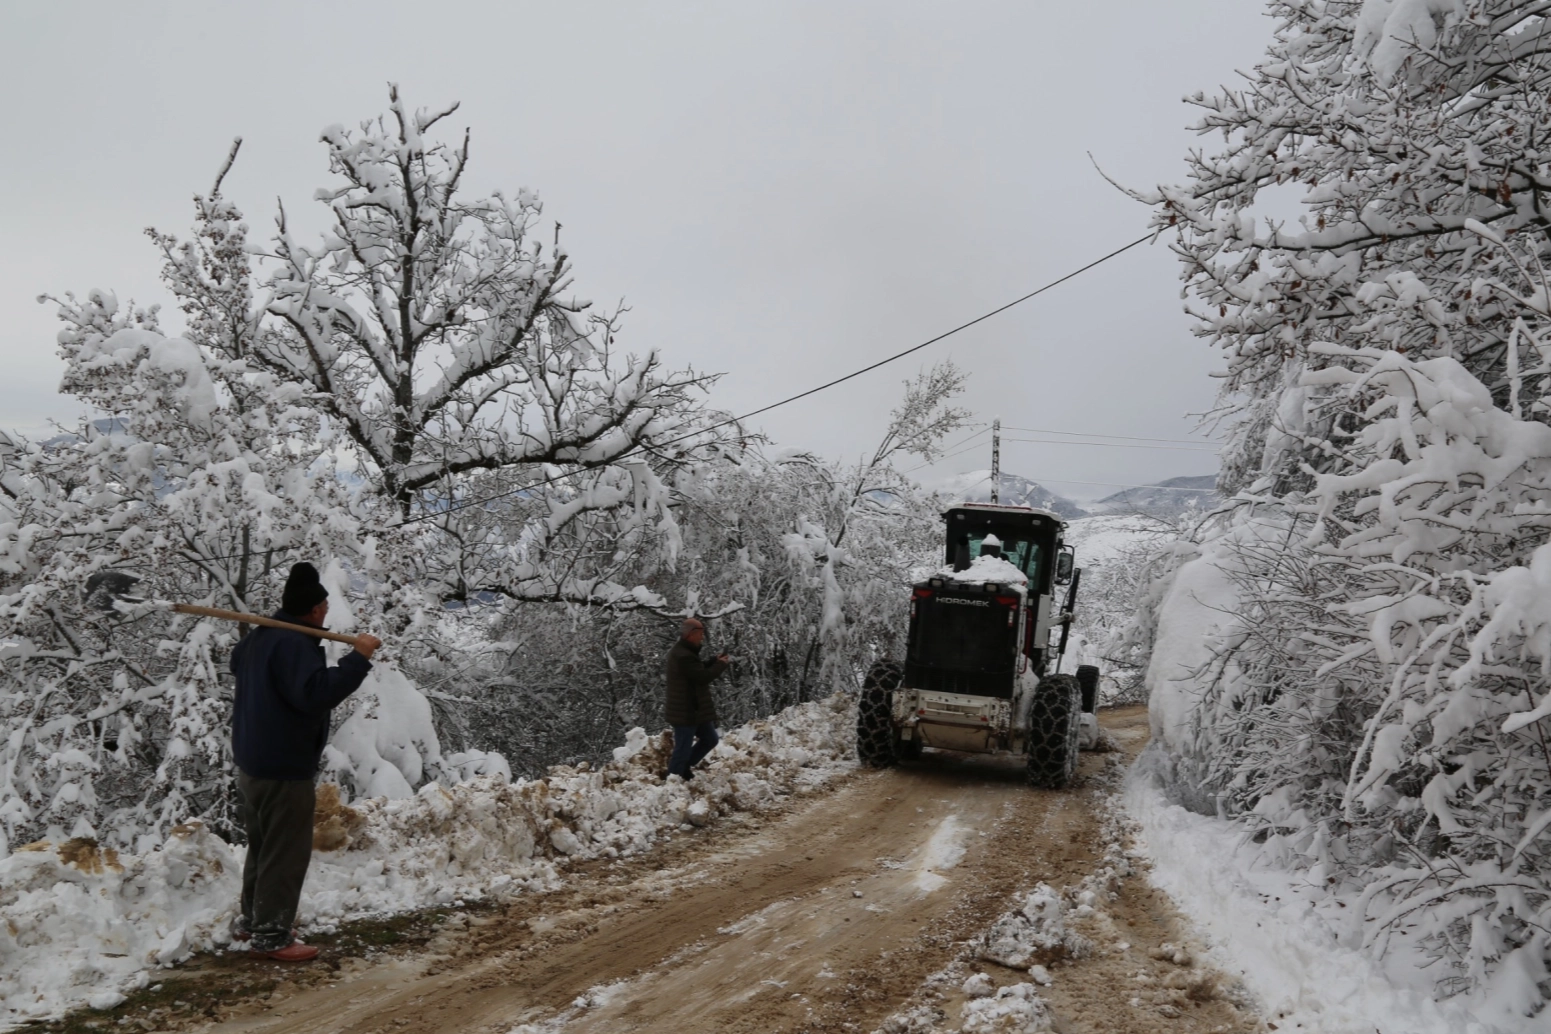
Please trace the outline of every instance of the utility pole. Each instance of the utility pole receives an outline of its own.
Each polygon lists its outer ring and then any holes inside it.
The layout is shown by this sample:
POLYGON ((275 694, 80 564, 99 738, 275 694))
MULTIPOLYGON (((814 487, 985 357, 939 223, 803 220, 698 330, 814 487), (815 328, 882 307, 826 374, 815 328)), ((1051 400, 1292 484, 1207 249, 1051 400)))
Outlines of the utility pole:
POLYGON ((1000 418, 993 418, 992 431, 992 455, 990 503, 995 504, 999 503, 1000 468, 1000 418))

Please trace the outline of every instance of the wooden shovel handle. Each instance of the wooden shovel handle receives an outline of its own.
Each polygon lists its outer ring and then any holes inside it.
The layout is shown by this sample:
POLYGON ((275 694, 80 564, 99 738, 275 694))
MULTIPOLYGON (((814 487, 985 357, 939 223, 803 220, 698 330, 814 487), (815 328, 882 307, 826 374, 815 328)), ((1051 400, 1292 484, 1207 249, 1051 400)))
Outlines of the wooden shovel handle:
POLYGON ((222 619, 248 624, 270 627, 298 632, 309 636, 348 644, 354 646, 358 640, 355 636, 332 632, 310 626, 290 623, 263 616, 216 608, 212 608, 183 603, 174 603, 171 608, 175 612, 222 619))

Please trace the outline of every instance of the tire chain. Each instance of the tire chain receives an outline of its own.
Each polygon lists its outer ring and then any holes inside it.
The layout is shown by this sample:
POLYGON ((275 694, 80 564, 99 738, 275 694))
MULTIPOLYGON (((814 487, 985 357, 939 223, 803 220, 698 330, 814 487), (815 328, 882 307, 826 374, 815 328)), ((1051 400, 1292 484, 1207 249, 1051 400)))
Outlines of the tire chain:
POLYGON ((1052 789, 1063 789, 1070 785, 1075 776, 1079 754, 1082 691, 1077 679, 1068 673, 1044 677, 1037 689, 1030 716, 1029 741, 1027 747, 1027 779, 1032 786, 1052 789))
POLYGON ((857 726, 857 754, 862 764, 877 768, 890 767, 898 762, 895 745, 895 733, 892 726, 893 692, 902 681, 903 673, 901 666, 894 661, 881 661, 874 664, 864 680, 858 705, 857 726))

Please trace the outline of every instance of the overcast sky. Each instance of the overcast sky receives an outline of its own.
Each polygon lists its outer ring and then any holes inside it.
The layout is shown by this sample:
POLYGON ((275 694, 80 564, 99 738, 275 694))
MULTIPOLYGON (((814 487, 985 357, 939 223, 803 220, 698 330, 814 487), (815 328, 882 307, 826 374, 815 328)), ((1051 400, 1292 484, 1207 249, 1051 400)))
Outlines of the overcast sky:
MULTIPOLYGON (((1142 187, 1181 177, 1193 113, 1181 95, 1227 82, 1258 59, 1272 28, 1258 0, 1025 0, 1021 2, 429 3, 8 3, 0 33, 1 128, 11 158, 0 166, 0 357, 0 424, 32 432, 75 411, 60 395, 53 312, 36 295, 102 287, 141 301, 162 301, 145 226, 185 233, 194 192, 207 190, 233 135, 246 142, 224 190, 262 236, 281 197, 294 215, 328 179, 320 128, 384 112, 389 79, 417 106, 462 101, 449 131, 473 128, 472 188, 537 189, 572 252, 580 295, 629 304, 623 343, 662 351, 672 363, 725 372, 713 404, 743 413, 921 341, 1098 257, 1144 232, 1147 212, 1103 181, 1088 155, 1119 181, 1142 187)), ((1018 427, 1175 439, 1195 437, 1189 415, 1210 405, 1217 357, 1188 331, 1174 259, 1162 245, 1130 252, 1075 281, 898 364, 755 421, 780 445, 854 457, 875 443, 904 378, 934 360, 951 357, 971 375, 964 406, 1018 427)), ((1080 482, 1131 484, 1216 470, 1211 453, 1008 442, 1003 466, 1079 498, 1110 491, 1080 482)), ((931 478, 988 464, 986 448, 918 473, 931 478)))

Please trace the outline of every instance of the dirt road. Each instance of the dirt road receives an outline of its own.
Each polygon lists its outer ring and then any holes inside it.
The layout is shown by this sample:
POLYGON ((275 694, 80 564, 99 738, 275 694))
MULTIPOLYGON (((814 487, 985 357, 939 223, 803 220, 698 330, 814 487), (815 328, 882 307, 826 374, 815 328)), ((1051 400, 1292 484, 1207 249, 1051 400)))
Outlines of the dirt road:
MULTIPOLYGON (((1081 786, 1063 793, 1030 790, 1015 767, 979 759, 941 759, 893 771, 865 772, 740 828, 700 831, 645 860, 598 868, 555 893, 529 896, 491 914, 452 917, 422 954, 375 964, 348 958, 336 973, 309 976, 307 987, 282 984, 266 999, 234 1004, 209 1031, 225 1034, 479 1032, 671 1032, 871 1031, 886 1023, 896 1029, 957 1029, 962 977, 983 968, 1001 986, 1029 980, 1028 974, 977 960, 970 945, 1012 902, 1011 895, 1043 881, 1056 888, 1078 884, 1104 866, 1107 834, 1099 812, 1117 773, 1146 740, 1146 713, 1133 707, 1103 716, 1122 753, 1084 755, 1081 786), (913 1006, 939 1010, 940 1028, 910 1027, 894 1014, 913 1006), (929 986, 926 979, 947 967, 950 975, 929 986)), ((1050 958, 1051 985, 1040 990, 1062 1032, 1251 1031, 1259 1022, 1233 1005, 1222 981, 1162 946, 1183 941, 1168 902, 1139 876, 1109 884, 1119 893, 1078 925, 1097 948, 1083 958, 1050 958)))

